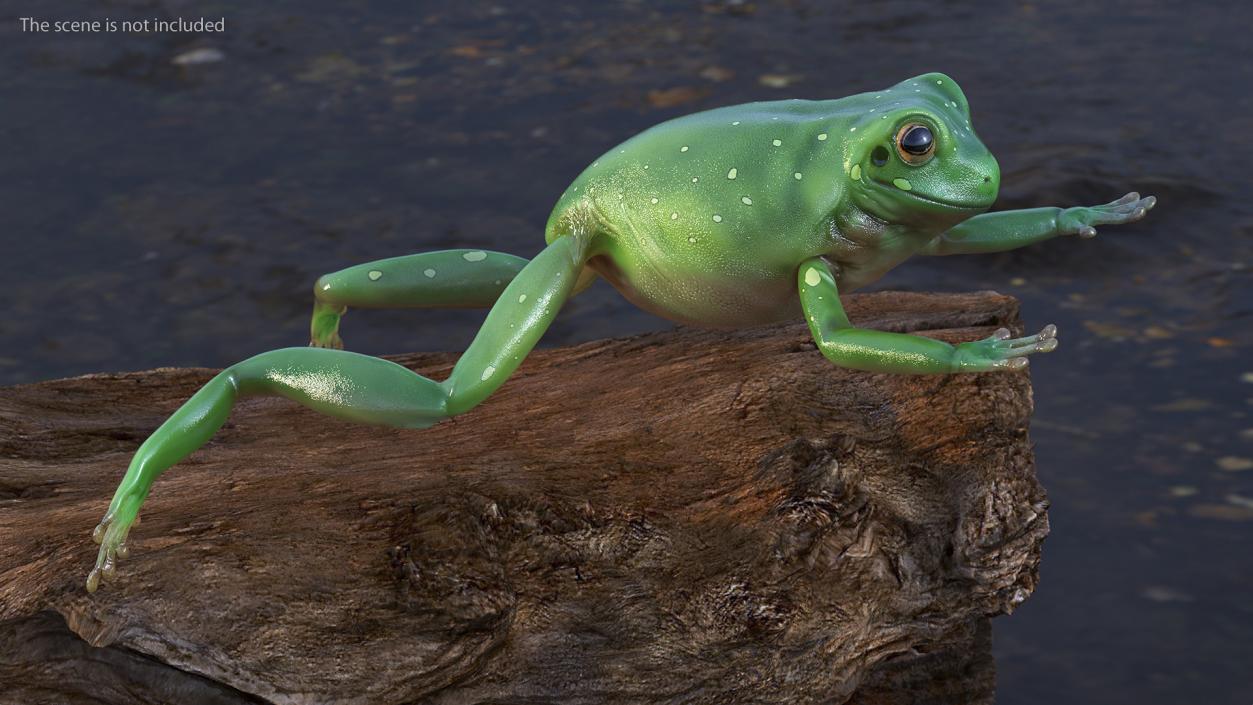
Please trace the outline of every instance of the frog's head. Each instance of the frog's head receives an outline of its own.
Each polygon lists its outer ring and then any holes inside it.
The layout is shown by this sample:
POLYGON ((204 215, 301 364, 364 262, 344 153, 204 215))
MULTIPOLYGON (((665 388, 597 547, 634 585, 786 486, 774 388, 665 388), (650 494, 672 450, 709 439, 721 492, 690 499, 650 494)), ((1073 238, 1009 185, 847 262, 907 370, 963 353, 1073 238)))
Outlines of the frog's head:
POLYGON ((890 222, 906 222, 943 229, 990 208, 997 196, 1000 176, 998 162, 978 138, 971 127, 967 101, 959 86, 949 77, 940 73, 929 73, 906 80, 886 90, 868 94, 869 110, 856 118, 850 126, 860 137, 851 141, 845 169, 854 203, 866 212, 890 222))

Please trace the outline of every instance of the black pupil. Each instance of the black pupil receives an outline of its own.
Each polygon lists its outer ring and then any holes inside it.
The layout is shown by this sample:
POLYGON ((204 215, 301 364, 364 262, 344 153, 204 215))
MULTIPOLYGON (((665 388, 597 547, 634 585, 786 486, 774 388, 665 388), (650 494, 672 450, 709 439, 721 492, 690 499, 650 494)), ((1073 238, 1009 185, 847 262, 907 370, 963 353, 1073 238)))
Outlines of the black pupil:
POLYGON ((910 154, 919 155, 925 154, 930 150, 933 140, 932 132, 926 126, 914 126, 907 130, 901 140, 901 147, 910 154))

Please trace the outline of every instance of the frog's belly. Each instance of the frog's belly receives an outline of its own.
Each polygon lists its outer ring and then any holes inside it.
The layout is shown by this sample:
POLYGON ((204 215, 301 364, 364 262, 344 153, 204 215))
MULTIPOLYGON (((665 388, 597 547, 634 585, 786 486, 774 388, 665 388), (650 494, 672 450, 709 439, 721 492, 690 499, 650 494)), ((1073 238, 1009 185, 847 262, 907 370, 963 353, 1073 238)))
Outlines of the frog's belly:
POLYGON ((641 309, 670 320, 693 325, 713 327, 741 327, 783 321, 801 321, 802 314, 796 289, 795 273, 787 270, 721 271, 705 267, 664 273, 638 261, 628 269, 608 257, 602 256, 591 259, 588 265, 607 280, 626 298, 641 309))

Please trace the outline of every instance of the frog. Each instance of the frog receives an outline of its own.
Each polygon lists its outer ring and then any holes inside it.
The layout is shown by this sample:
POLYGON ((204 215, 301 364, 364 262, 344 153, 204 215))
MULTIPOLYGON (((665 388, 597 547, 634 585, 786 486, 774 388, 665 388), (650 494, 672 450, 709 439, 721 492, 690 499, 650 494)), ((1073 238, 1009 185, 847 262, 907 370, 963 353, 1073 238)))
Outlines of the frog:
POLYGON ((580 173, 559 198, 545 226, 544 248, 532 259, 484 249, 453 249, 407 255, 352 266, 316 279, 309 345, 266 351, 221 370, 141 443, 92 537, 101 546, 85 585, 90 592, 115 575, 118 560, 129 555, 128 534, 156 477, 210 440, 241 397, 280 396, 344 421, 422 430, 480 405, 514 373, 568 300, 601 277, 639 308, 680 324, 730 328, 804 320, 818 352, 836 366, 877 374, 1009 373, 1026 369, 1030 355, 1053 351, 1059 343, 1054 324, 1020 337, 1002 327, 983 339, 952 344, 930 337, 856 327, 846 314, 840 296, 869 285, 914 255, 942 256, 1007 251, 1062 236, 1094 237, 1098 226, 1137 222, 1157 201, 1133 192, 1103 205, 991 211, 1001 183, 998 162, 973 129, 967 97, 952 77, 934 71, 876 90, 835 99, 764 101, 711 109, 663 122, 608 150, 580 173), (338 330, 348 308, 430 308, 488 308, 484 322, 445 380, 435 381, 388 360, 345 350, 338 330))

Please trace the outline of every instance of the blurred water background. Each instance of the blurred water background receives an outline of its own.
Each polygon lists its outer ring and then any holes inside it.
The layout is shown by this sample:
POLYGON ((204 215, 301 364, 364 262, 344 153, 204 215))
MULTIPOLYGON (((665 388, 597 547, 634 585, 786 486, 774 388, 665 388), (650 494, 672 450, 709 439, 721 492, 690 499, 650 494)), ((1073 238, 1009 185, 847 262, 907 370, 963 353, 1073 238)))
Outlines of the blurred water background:
MULTIPOLYGON (((1002 208, 1101 204, 1136 188, 1161 200, 1146 221, 1000 255, 912 260, 878 286, 938 292, 993 289, 1019 297, 1029 330, 1056 321, 1063 346, 1032 364, 1037 409, 1032 429, 1041 479, 1051 494, 1051 525, 1038 592, 1013 616, 994 621, 1000 704, 1253 703, 1253 365, 1249 330, 1253 65, 1245 31, 1253 16, 1247 3, 885 1, 504 2, 67 0, 56 3, 3 0, 0 15, 0 384, 156 366, 223 366, 264 350, 306 343, 311 284, 318 275, 360 262, 423 250, 475 246, 531 256, 540 250, 546 214, 570 180, 604 149, 661 120, 705 108, 762 99, 840 97, 937 69, 958 80, 971 102, 974 124, 1003 167, 1002 208), (18 16, 48 19, 226 18, 222 34, 24 34, 18 16)), ((463 349, 478 328, 482 311, 353 311, 342 329, 350 348, 365 353, 463 349)), ((544 339, 553 345, 670 327, 628 305, 603 281, 570 304, 544 339)))

